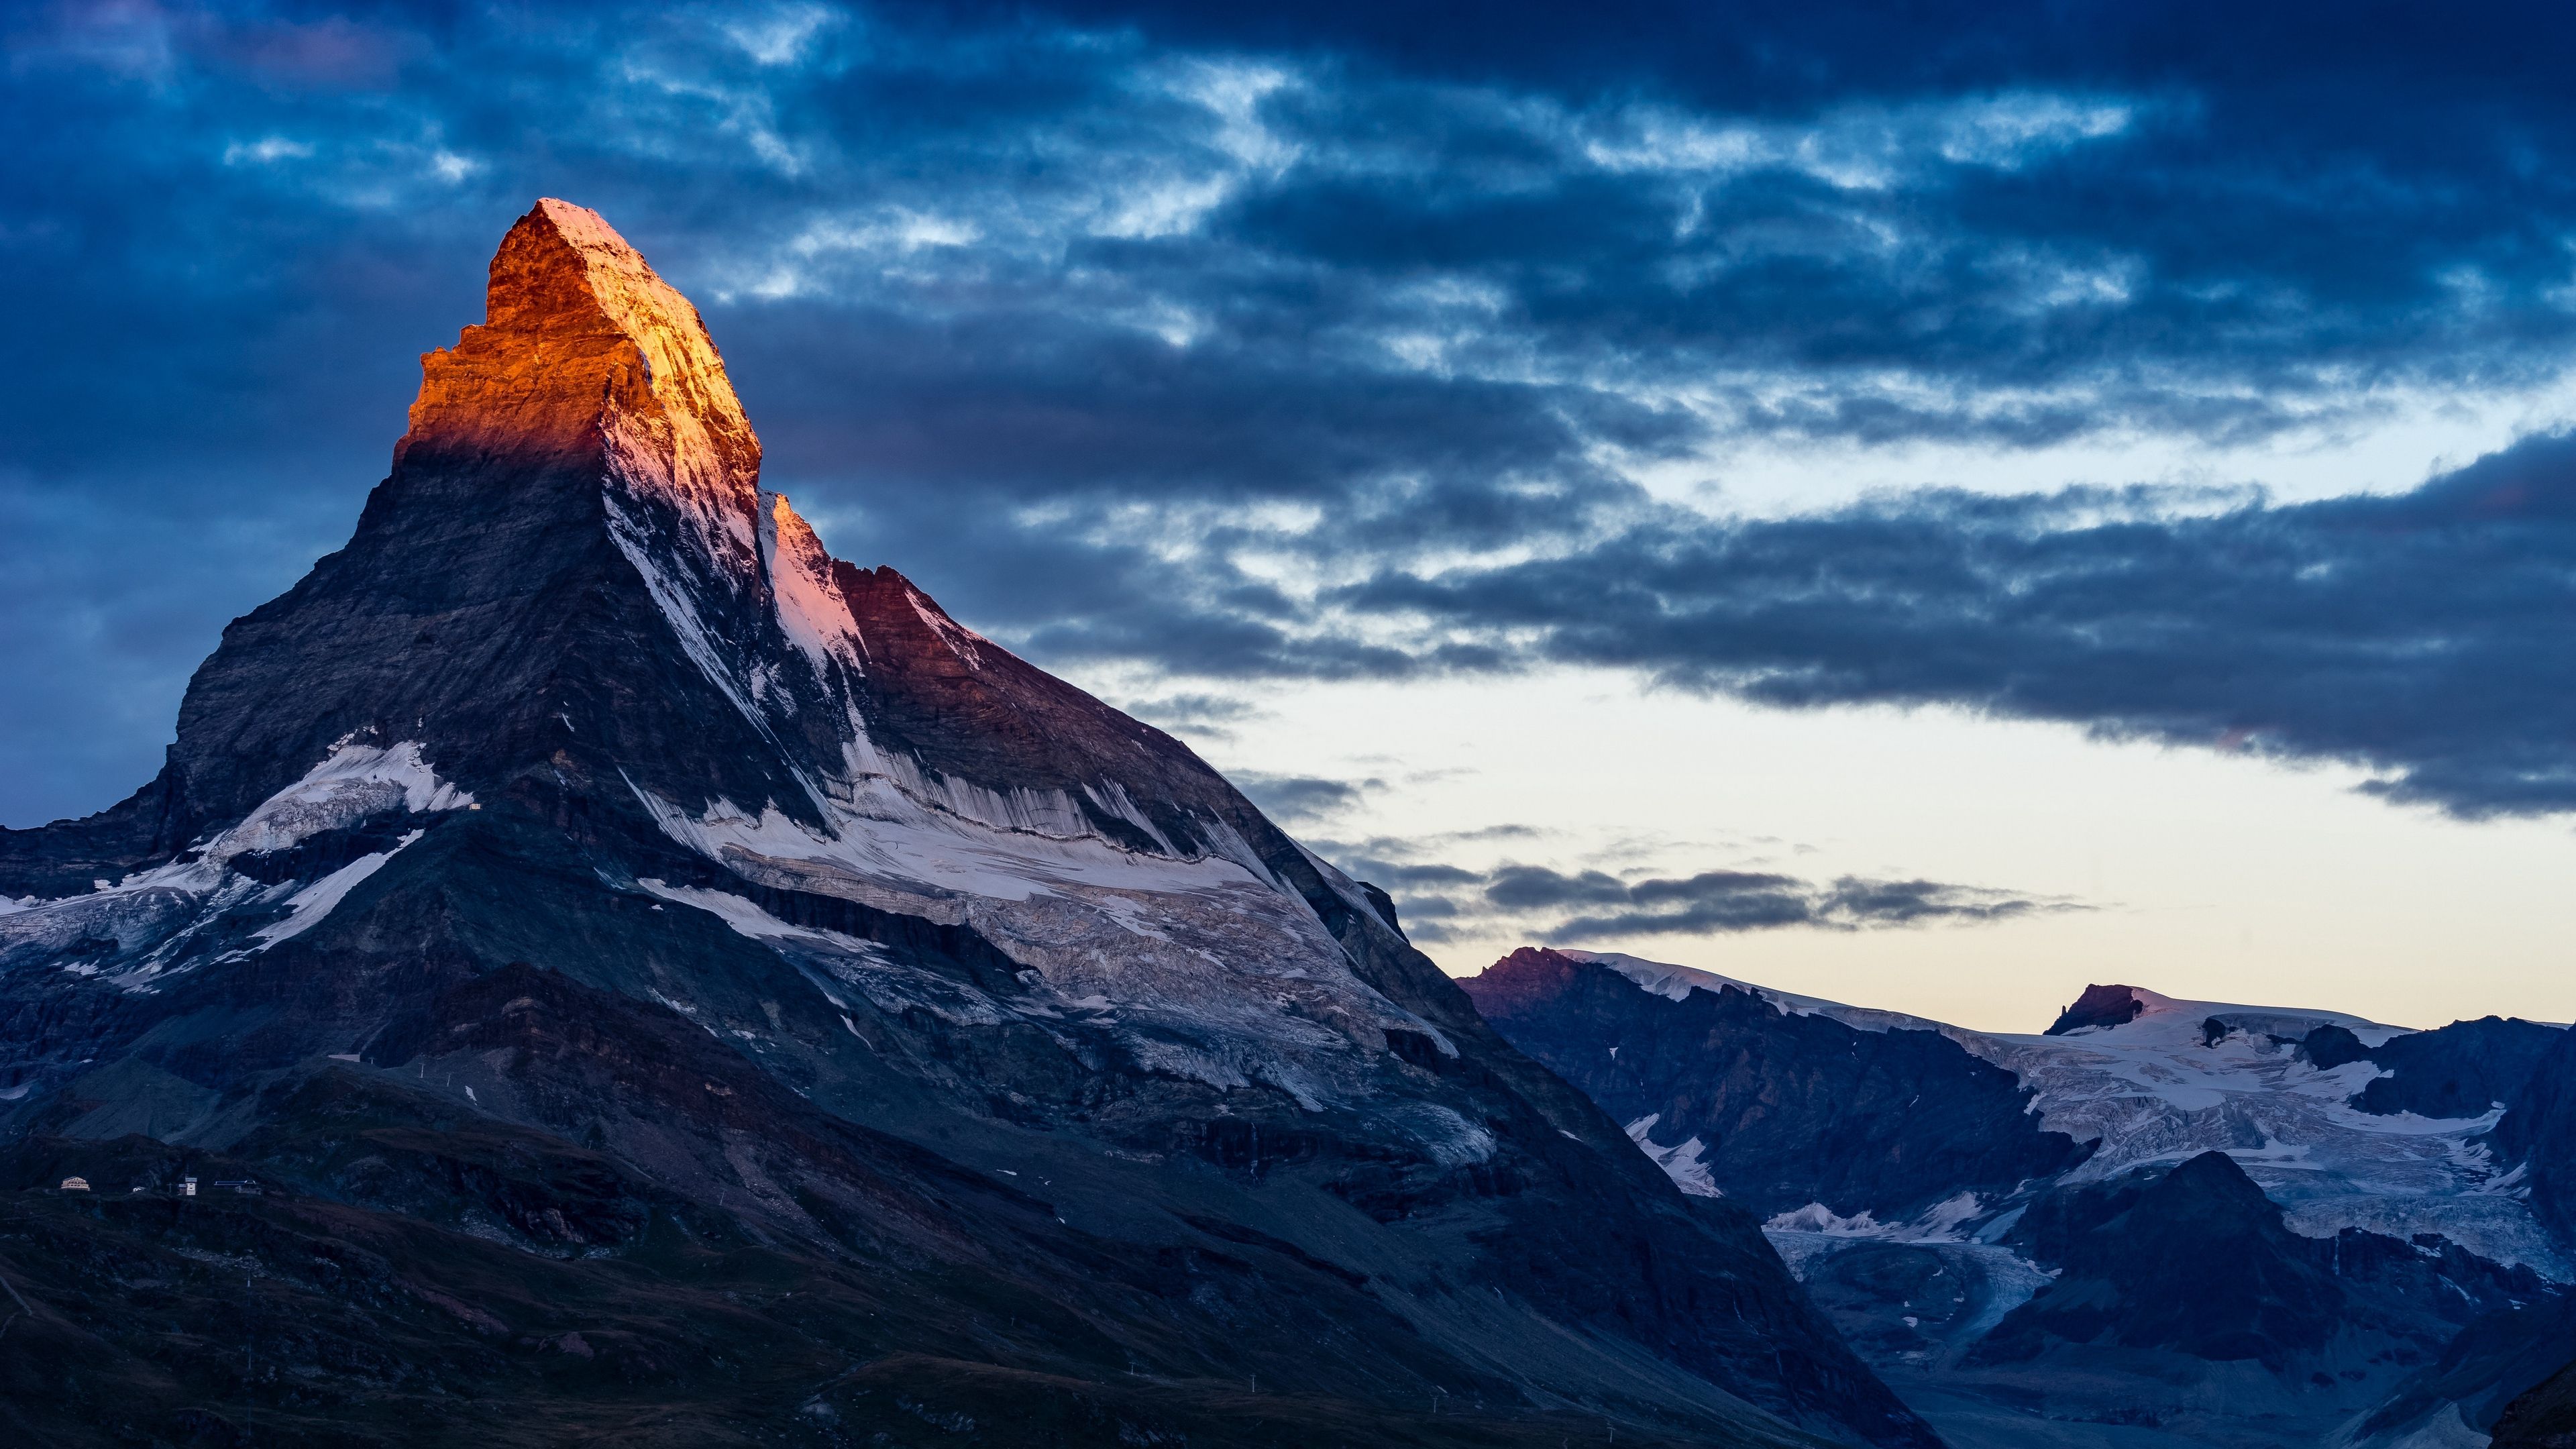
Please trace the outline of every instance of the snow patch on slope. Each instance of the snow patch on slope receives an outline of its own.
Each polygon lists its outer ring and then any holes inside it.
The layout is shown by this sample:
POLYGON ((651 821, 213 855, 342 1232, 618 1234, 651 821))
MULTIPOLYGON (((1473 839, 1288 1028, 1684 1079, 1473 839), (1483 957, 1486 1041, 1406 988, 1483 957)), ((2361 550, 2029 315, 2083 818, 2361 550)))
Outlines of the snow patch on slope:
MULTIPOLYGON (((735 929, 860 992, 889 1014, 917 1006, 959 1021, 1026 1020, 1053 1035, 1105 1036, 1140 1066, 1231 1091, 1263 1083, 1318 1111, 1375 1095, 1386 1083, 1391 1031, 1416 1033, 1454 1051, 1442 1032, 1368 986, 1301 896, 1238 859, 1251 848, 1217 821, 1202 826, 1225 849, 1199 858, 1169 858, 1112 843, 1086 825, 1073 836, 1002 828, 922 804, 881 776, 857 796, 873 814, 834 800, 828 830, 816 831, 767 808, 756 815, 721 802, 695 815, 636 787, 636 795, 673 839, 759 884, 857 901, 881 910, 969 927, 1021 966, 1020 990, 996 997, 876 944, 785 925, 741 896, 642 883, 657 895, 718 913, 735 929)), ((1403 1127, 1437 1161, 1480 1161, 1492 1144, 1460 1123, 1425 1115, 1403 1127)), ((1051 808, 1019 819, 1072 828, 1073 816, 1051 808)))
POLYGON ((981 670, 983 663, 978 645, 987 641, 952 621, 934 604, 930 602, 916 589, 906 588, 908 600, 916 615, 952 653, 971 668, 981 670))
POLYGON ((655 559, 649 532, 633 512, 612 494, 605 498, 609 534, 642 579, 655 603, 671 625, 684 652, 701 671, 765 736, 768 726, 723 662, 723 656, 688 592, 655 559))
POLYGON ((345 739, 302 778, 267 798, 241 821, 207 843, 200 858, 218 866, 241 854, 287 849, 305 839, 401 808, 408 813, 462 809, 475 803, 472 795, 439 778, 424 760, 420 743, 404 742, 382 747, 353 744, 345 739))
POLYGON ((819 678, 829 680, 831 665, 837 662, 855 674, 864 674, 863 654, 847 602, 833 578, 830 559, 819 540, 783 494, 764 493, 759 518, 759 543, 779 622, 788 639, 812 662, 819 678))
POLYGON ((1696 1134, 1677 1146, 1665 1147, 1654 1143, 1649 1135, 1661 1114, 1649 1114, 1625 1126, 1626 1134, 1684 1193, 1716 1199, 1725 1196, 1715 1183, 1709 1169, 1700 1159, 1706 1146, 1696 1134))
POLYGON ((755 940, 810 939, 857 949, 866 944, 845 934, 791 924, 780 919, 744 897, 725 891, 694 887, 673 887, 658 879, 648 878, 637 881, 642 888, 659 898, 716 915, 737 933, 755 940))
POLYGON ((473 796, 438 776, 415 741, 375 747, 343 739, 299 779, 269 796, 237 822, 182 858, 77 896, 27 903, 0 915, 0 965, 75 957, 57 968, 75 976, 102 977, 133 991, 153 990, 157 979, 186 969, 232 944, 259 951, 312 927, 395 852, 375 852, 301 887, 270 886, 231 869, 230 862, 245 854, 287 850, 309 838, 397 813, 419 814, 471 808, 473 796), (283 893, 293 914, 243 935, 231 912, 272 906, 283 893), (112 955, 73 952, 82 942, 114 942, 112 955))
POLYGON ((405 835, 392 851, 369 853, 291 895, 286 903, 293 914, 254 933, 263 950, 302 933, 323 920, 349 892, 380 869, 396 853, 418 840, 424 832, 414 831, 405 835))
POLYGON ((1770 1233, 1797 1233, 1918 1243, 1968 1241, 1966 1227, 1986 1210, 1977 1193, 1964 1191, 1934 1205, 1910 1221, 1881 1224, 1869 1210, 1845 1218, 1820 1202, 1777 1214, 1762 1225, 1770 1233))
POLYGON ((836 808, 833 833, 818 833, 768 806, 755 816, 721 799, 696 817, 636 786, 635 792, 669 837, 716 861, 731 863, 750 858, 844 871, 900 892, 1022 901, 1078 884, 1151 892, 1191 892, 1265 883, 1231 859, 1172 860, 1126 851, 1091 834, 1059 835, 997 830, 969 817, 889 808, 887 817, 859 817, 836 808))

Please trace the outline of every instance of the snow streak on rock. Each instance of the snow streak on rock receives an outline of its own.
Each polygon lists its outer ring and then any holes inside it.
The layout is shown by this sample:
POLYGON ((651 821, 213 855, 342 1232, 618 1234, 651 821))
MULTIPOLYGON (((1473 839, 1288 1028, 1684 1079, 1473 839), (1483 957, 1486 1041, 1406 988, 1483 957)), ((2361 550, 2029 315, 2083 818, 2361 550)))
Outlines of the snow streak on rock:
POLYGON ((1724 1196, 1700 1159, 1706 1145, 1695 1135, 1674 1146, 1666 1147, 1652 1142, 1650 1134, 1660 1114, 1650 1114, 1627 1124, 1624 1130, 1631 1140, 1672 1179, 1681 1190, 1691 1195, 1715 1198, 1724 1196))
POLYGON ((832 560, 817 537, 783 494, 765 494, 759 517, 761 553, 782 629, 825 679, 835 665, 864 674, 863 647, 852 621, 850 606, 832 575, 832 560))

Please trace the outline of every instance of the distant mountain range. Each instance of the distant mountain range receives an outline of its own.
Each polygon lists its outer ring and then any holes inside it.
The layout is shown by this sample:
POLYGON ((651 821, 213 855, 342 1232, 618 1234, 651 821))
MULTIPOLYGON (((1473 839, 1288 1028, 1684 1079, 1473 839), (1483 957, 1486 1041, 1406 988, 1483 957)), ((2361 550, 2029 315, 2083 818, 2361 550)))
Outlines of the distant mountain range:
POLYGON ((2044 1035, 2005 1036, 1765 989, 1709 973, 1611 954, 1524 948, 1463 983, 1489 1022, 1601 1103, 1684 1190, 1744 1204, 1851 1339, 1956 1443, 2018 1432, 2030 1443, 2232 1442, 2444 1445, 2484 1441, 2512 1402, 2576 1355, 2565 1166, 2576 1159, 2565 1085, 2576 1078, 2576 1035, 2557 1025, 2491 1018, 2411 1033, 2340 1013, 2174 1000, 2122 984, 2091 987, 2044 1035))

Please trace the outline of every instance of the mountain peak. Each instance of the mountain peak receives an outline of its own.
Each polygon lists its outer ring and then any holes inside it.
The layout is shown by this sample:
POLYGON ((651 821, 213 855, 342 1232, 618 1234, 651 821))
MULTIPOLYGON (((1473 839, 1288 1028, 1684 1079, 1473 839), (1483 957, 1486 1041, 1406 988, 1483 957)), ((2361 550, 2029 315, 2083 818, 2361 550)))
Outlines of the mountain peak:
MULTIPOLYGON (((1090 1373, 1122 1395, 1135 1375, 1271 1378, 1268 1341, 1344 1423, 1437 1392, 1645 1413, 1716 1442, 1786 1441, 1760 1413, 1899 1449, 1938 1441, 1830 1332, 1743 1212, 1688 1203, 1605 1115, 1507 1045, 1361 887, 1288 837, 1185 746, 969 631, 899 573, 838 562, 783 497, 759 488, 759 450, 696 310, 601 218, 546 200, 513 225, 493 260, 487 317, 427 359, 411 429, 348 539, 285 594, 236 621, 191 681, 162 776, 115 811, 48 831, 0 833, 0 1107, 0 1181, 27 1181, 8 1151, 29 1122, 186 1135, 221 1120, 226 1142, 297 1143, 399 1097, 388 1120, 569 1163, 648 1219, 804 1256, 848 1299, 849 1353, 962 1344, 979 1376, 1090 1373), (1069 1336, 983 1344, 997 1302, 1069 1336), (1135 1284, 1210 1278, 1185 1311, 1135 1284), (875 1316, 901 1298, 923 1310, 908 1326, 875 1316)), ((437 1235, 488 1210, 443 1199, 403 1226, 401 1274, 459 1260, 437 1235)), ((558 1230, 544 1242, 642 1242, 625 1228, 558 1230)), ((701 1359, 652 1339, 651 1374, 701 1359)), ((338 1210, 346 1177, 295 1178, 338 1210)))
POLYGON ((641 472, 750 519, 761 448, 730 383, 720 356, 694 306, 598 213, 558 199, 544 198, 513 225, 490 263, 486 321, 464 329, 455 347, 423 355, 424 378, 397 460, 419 450, 540 460, 588 452, 604 442, 630 472, 641 472))
POLYGON ((2164 1004, 2165 998, 2124 984, 2097 984, 2088 985, 2077 1001, 2066 1008, 2044 1034, 2058 1036, 2085 1029, 2122 1026, 2148 1012, 2152 1004, 2164 1004))

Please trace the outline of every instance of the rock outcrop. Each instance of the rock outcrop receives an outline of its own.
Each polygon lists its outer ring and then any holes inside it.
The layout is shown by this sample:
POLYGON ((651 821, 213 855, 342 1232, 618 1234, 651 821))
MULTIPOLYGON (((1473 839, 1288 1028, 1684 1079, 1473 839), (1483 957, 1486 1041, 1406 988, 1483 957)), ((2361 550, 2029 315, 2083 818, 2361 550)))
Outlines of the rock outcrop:
POLYGON ((2353 1061, 2368 1061, 2384 1070, 2350 1099, 2361 1112, 2385 1116, 2407 1113, 2434 1118, 2478 1118, 2518 1096, 2565 1031, 2539 1023, 2490 1016, 2426 1031, 2397 1034, 2373 1047, 2363 1045, 2349 1029, 2332 1025, 2318 1027, 2300 1040, 2300 1054, 2312 1064, 2326 1071, 2353 1061))
POLYGON ((2114 984, 2089 984, 2075 1003, 2067 1007, 2044 1034, 2058 1037, 2079 1030, 2118 1026, 2134 1020, 2146 1010, 2146 1002, 2132 987, 2114 984))
POLYGON ((2506 1162, 2522 1169, 2531 1210, 2572 1251, 2576 1251, 2576 1028, 2558 1032, 2549 1049, 2508 1103, 2491 1137, 2495 1149, 2506 1162))
POLYGON ((2492 1442, 2494 1449, 2576 1449, 2576 1361, 2513 1401, 2495 1426, 2492 1442))
POLYGON ((2402 1340, 2418 1358, 2428 1357, 2473 1318, 2545 1294, 2546 1284, 2527 1269, 2504 1270, 2436 1241, 2412 1243, 2351 1228, 2324 1240, 2289 1232, 2280 1210, 2226 1153, 2208 1152, 2168 1169, 2058 1190, 2031 1204, 2010 1239, 2060 1275, 1999 1325, 1975 1350, 1979 1361, 2006 1362, 2035 1357, 2053 1344, 2169 1351, 2212 1362, 2254 1360, 2277 1372, 2315 1361, 2341 1338, 2402 1340))

